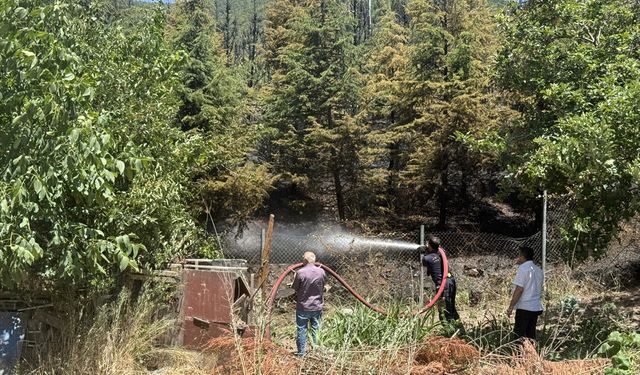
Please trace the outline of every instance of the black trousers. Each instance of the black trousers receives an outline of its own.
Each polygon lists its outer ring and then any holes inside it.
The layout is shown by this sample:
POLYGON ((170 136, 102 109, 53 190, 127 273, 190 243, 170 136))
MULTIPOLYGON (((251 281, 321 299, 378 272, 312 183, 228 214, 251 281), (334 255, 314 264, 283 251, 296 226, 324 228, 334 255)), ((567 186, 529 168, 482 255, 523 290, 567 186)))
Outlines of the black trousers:
POLYGON ((441 318, 448 321, 459 320, 460 318, 458 313, 456 309, 455 303, 457 288, 456 280, 454 276, 451 276, 446 279, 445 283, 445 287, 443 291, 443 299, 445 303, 445 309, 440 311, 441 318))
POLYGON ((520 338, 527 338, 535 340, 536 338, 536 327, 538 318, 542 313, 542 311, 530 311, 521 309, 517 309, 515 315, 515 320, 514 333, 520 338))

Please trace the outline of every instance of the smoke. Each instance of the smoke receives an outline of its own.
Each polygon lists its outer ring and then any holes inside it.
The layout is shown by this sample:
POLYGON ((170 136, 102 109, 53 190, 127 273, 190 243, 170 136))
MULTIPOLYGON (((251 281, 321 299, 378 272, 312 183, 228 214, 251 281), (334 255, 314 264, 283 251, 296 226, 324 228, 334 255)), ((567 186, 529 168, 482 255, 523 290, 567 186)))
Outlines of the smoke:
MULTIPOLYGON (((325 222, 283 223, 276 222, 273 233, 270 257, 273 263, 293 263, 302 259, 302 254, 306 251, 313 251, 321 262, 328 262, 337 256, 345 256, 356 258, 363 257, 369 254, 381 255, 387 257, 394 257, 401 253, 405 255, 415 253, 419 244, 401 240, 366 237, 348 230, 338 224, 325 222)), ((225 233, 224 242, 224 252, 226 258, 241 258, 255 263, 260 259, 261 249, 261 230, 267 227, 266 222, 258 221, 253 221, 240 233, 234 230, 225 233)))

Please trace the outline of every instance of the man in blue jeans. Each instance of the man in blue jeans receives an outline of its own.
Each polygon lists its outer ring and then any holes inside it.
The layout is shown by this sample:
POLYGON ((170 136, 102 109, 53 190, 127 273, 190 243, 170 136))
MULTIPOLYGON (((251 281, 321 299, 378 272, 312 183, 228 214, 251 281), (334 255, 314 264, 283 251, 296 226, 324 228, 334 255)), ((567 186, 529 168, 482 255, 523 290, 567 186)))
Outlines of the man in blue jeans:
POLYGON ((317 343, 317 332, 319 328, 323 307, 323 292, 326 275, 324 270, 319 266, 315 264, 316 260, 315 254, 311 252, 305 252, 303 257, 304 259, 304 266, 298 270, 294 278, 293 287, 296 293, 296 301, 297 349, 296 356, 304 356, 306 353, 307 331, 309 323, 311 326, 311 334, 314 345, 317 343))

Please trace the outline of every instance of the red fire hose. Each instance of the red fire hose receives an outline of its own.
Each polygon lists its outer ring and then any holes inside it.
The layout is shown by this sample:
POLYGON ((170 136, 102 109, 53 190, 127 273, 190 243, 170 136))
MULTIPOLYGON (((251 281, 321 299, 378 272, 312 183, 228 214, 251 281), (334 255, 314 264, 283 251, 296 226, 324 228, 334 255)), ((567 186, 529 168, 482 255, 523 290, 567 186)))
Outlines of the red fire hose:
MULTIPOLYGON (((388 313, 380 308, 368 302, 360 295, 341 277, 333 270, 326 265, 317 263, 321 267, 332 276, 360 302, 375 312, 385 315, 388 313)), ((425 306, 418 310, 411 313, 410 315, 418 315, 423 313, 432 308, 441 296, 444 290, 448 273, 448 261, 445 253, 441 247, 438 251, 443 261, 443 278, 440 286, 436 294, 425 306)), ((304 265, 303 263, 299 263, 290 266, 282 273, 273 286, 268 300, 267 309, 267 321, 270 321, 271 310, 277 293, 278 288, 288 274, 304 265)))

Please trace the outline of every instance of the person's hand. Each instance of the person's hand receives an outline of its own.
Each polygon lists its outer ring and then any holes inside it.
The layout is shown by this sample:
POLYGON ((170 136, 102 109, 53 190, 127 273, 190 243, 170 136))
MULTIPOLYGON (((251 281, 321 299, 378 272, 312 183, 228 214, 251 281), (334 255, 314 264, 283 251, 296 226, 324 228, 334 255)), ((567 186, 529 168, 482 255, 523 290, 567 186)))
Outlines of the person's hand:
POLYGON ((513 312, 513 307, 509 306, 506 312, 507 316, 510 317, 511 317, 511 316, 513 312))

